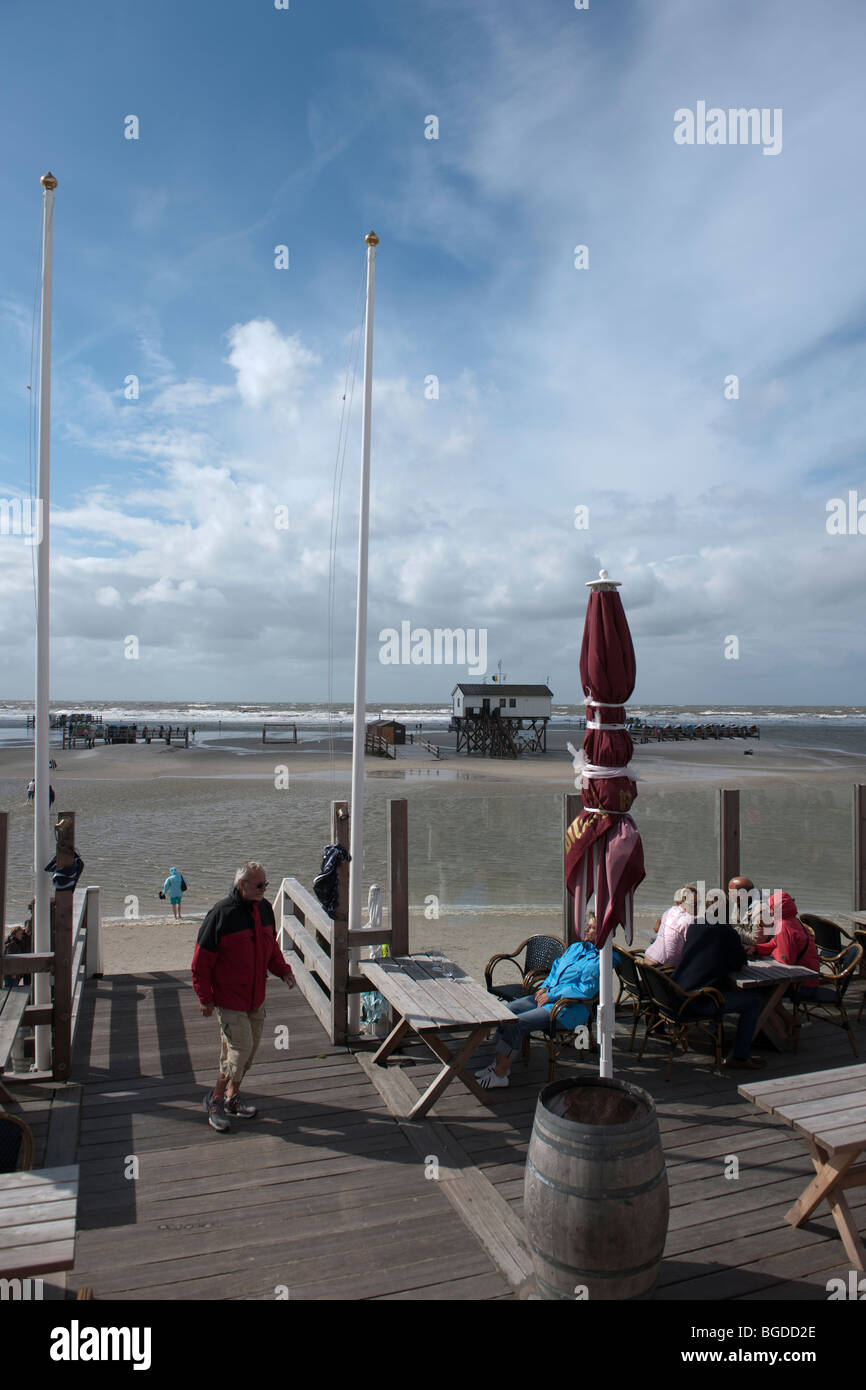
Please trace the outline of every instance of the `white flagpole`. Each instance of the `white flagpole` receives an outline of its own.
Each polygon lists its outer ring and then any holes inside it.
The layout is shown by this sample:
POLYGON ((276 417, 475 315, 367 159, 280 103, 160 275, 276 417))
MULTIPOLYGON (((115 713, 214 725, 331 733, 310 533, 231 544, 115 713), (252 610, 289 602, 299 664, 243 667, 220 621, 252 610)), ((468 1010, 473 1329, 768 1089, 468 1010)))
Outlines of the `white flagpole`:
MULTIPOLYGON (((39 431, 37 505, 37 615, 35 693, 34 896, 34 952, 49 952, 51 948, 50 917, 51 880, 44 870, 53 853, 49 800, 49 622, 50 426, 50 384, 53 202, 57 180, 49 172, 41 177, 43 189, 43 234, 39 403, 39 431)), ((40 1071, 51 1071, 51 1028, 47 1025, 37 1025, 35 1032, 35 1066, 40 1071)), ((34 976, 34 1001, 37 1006, 50 1005, 50 975, 41 971, 34 976)))
MULTIPOLYGON (((367 246, 367 273, 363 404, 362 421, 362 463, 360 499, 353 720, 353 744, 350 816, 350 846, 348 926, 350 931, 361 928, 361 911, 363 855, 365 725, 369 508, 373 340, 374 279, 376 248, 380 239, 372 230, 365 238, 367 246)), ((348 1031, 356 1035, 360 1026, 360 997, 355 994, 349 996, 348 1031)), ((357 959, 357 951, 350 953, 350 962, 357 959)))

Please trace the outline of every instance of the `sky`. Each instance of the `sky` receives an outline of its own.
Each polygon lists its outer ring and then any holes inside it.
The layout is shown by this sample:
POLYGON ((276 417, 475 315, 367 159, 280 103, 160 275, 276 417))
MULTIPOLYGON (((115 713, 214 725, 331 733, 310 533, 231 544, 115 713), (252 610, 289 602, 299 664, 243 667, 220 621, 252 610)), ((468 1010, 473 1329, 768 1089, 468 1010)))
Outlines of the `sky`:
POLYGON ((866 197, 863 174, 865 12, 858 0, 588 0, 363 0, 150 0, 145 4, 4 0, 0 21, 5 80, 0 91, 0 506, 0 630, 3 699, 33 697, 35 547, 14 518, 32 490, 38 374, 31 361, 44 171, 55 173, 51 449, 51 680, 53 698, 292 702, 351 699, 361 437, 364 234, 377 231, 367 687, 371 702, 447 701, 467 666, 383 663, 386 630, 484 632, 488 672, 551 685, 557 703, 579 701, 578 657, 588 582, 604 567, 619 581, 638 657, 635 702, 838 705, 863 702, 866 526, 863 383, 866 366, 866 197), (766 113, 757 143, 735 143, 737 107, 766 113))

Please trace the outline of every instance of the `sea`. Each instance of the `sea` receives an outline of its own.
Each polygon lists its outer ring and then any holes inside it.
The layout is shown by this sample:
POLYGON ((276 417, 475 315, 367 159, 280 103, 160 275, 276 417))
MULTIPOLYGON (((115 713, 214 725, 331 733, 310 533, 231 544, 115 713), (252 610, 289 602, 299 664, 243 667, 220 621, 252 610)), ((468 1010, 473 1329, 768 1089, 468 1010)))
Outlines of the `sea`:
MULTIPOLYGON (((305 771, 305 754, 350 748, 352 705, 53 701, 51 714, 87 712, 109 721, 196 727, 194 754, 178 764, 168 749, 164 766, 137 779, 99 778, 99 768, 113 749, 94 749, 94 778, 71 780, 64 796, 62 749, 52 749, 59 766, 52 778, 60 801, 76 812, 76 839, 87 869, 82 881, 100 884, 103 915, 142 920, 165 911, 157 896, 170 867, 177 864, 188 881, 184 913, 202 913, 229 890, 236 865, 252 857, 265 864, 272 890, 283 876, 293 876, 310 888, 329 837, 330 803, 349 796, 348 760, 343 755, 325 771, 305 771), (247 759, 262 752, 261 733, 264 726, 296 725, 298 748, 274 748, 274 761, 288 769, 288 786, 250 766, 247 759), (231 754, 219 776, 197 771, 197 757, 207 749, 231 754)), ((453 946, 454 931, 482 941, 511 939, 510 920, 549 930, 562 904, 563 793, 573 790, 573 773, 565 742, 579 743, 584 705, 555 705, 548 746, 563 760, 562 784, 488 774, 479 780, 467 759, 452 757, 414 771, 392 764, 367 769, 364 883, 387 884, 386 803, 395 796, 408 800, 410 902, 420 930, 413 928, 413 949, 453 946)), ((750 775, 741 785, 741 868, 761 887, 791 891, 802 910, 834 912, 852 905, 852 784, 866 781, 866 707, 629 706, 629 714, 652 724, 730 723, 759 727, 761 739, 730 743, 733 750, 755 749, 743 767, 758 770, 762 748, 847 756, 851 778, 811 778, 779 784, 750 775)), ((636 911, 651 920, 671 903, 675 889, 689 881, 717 882, 717 792, 695 780, 693 775, 658 786, 641 783, 633 810, 644 844, 647 875, 636 896, 636 911)), ((32 892, 32 812, 20 778, 0 777, 0 808, 11 811, 7 919, 18 921, 32 892)), ((444 742, 451 712, 448 706, 367 704, 368 718, 395 718, 435 742, 444 742)), ((0 749, 32 744, 25 702, 0 701, 0 749)))

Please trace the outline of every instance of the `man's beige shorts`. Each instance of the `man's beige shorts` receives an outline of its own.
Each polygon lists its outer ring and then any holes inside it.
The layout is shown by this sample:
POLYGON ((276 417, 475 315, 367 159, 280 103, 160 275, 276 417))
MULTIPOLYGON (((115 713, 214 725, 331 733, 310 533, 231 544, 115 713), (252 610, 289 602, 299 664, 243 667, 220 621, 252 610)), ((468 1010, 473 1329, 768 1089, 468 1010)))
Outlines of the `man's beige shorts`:
POLYGON ((220 1073, 239 1086, 254 1059, 260 1040, 266 1013, 265 1007, 261 1006, 258 1010, 248 1012, 217 1008, 221 1032, 220 1073))

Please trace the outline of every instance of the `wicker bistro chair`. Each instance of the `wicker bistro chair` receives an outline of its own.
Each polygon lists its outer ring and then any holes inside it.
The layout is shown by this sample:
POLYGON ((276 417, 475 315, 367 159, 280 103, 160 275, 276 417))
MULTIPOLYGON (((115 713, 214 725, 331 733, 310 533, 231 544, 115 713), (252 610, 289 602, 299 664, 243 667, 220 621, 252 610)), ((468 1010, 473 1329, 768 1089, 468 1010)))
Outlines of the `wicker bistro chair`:
POLYGON ((863 947, 858 943, 852 943, 835 957, 823 959, 821 963, 830 973, 822 974, 814 996, 804 993, 804 986, 797 986, 792 991, 794 1013, 793 1026, 793 1051, 798 1051, 801 1012, 808 1019, 819 1018, 842 1028, 846 1031, 855 1059, 859 1056, 844 1001, 844 997, 856 969, 863 955, 863 947))
POLYGON ((619 993, 616 1003, 624 1002, 632 1005, 633 1013, 633 1024, 629 1048, 633 1050, 636 1031, 641 1017, 646 1021, 648 1030, 656 1021, 655 1003, 640 975, 638 967, 643 961, 638 955, 618 945, 615 968, 619 982, 619 993))
POLYGON ((509 1003, 535 992, 546 977, 553 964, 565 951, 565 943, 558 938, 544 935, 537 935, 526 939, 511 953, 495 954, 488 962, 484 971, 487 990, 505 1002, 509 1003), (493 983, 494 968, 502 961, 510 961, 521 971, 521 982, 493 983), (522 964, 518 957, 525 951, 522 964))
MULTIPOLYGON (((864 954, 866 954, 866 929, 858 927, 855 931, 855 939, 860 946, 864 954)), ((864 1005, 866 1005, 866 988, 864 988, 864 992, 861 998, 860 1007, 857 1018, 858 1023, 862 1020, 864 1009, 864 1005)), ((858 972, 862 976, 864 972, 864 965, 862 955, 858 972)))
POLYGON ((835 922, 816 914, 802 913, 800 919, 806 927, 810 929, 815 939, 819 955, 822 959, 835 958, 844 950, 845 944, 851 940, 851 936, 835 922))
MULTIPOLYGON (((556 1063, 565 1047, 574 1046, 580 1030, 587 1029, 589 1037, 588 1051, 597 1052, 598 1048, 595 1039, 596 1014, 599 995, 590 997, 576 996, 565 997, 557 1001, 550 1009, 550 1021, 547 1031, 528 1034, 524 1040, 523 1059, 528 1064, 530 1042, 534 1040, 543 1041, 547 1045, 548 1059, 548 1085, 555 1079, 556 1063), (564 1010, 577 1003, 587 1004, 589 1011, 589 1016, 585 1023, 572 1028, 559 1024, 558 1019, 564 1010)), ((543 980, 539 980, 535 987, 539 988, 543 980)))
POLYGON ((34 1136, 29 1126, 17 1116, 0 1111, 0 1172, 7 1173, 31 1169, 34 1155, 34 1136))
POLYGON ((684 1052, 688 1050, 689 1033, 696 1028, 706 1032, 713 1042, 716 1068, 721 1069, 722 1061, 724 1002, 722 994, 711 986, 687 993, 664 972, 644 962, 638 962, 637 969, 651 999, 655 1013, 655 1022, 646 1016, 647 1025, 638 1060, 642 1058, 647 1042, 651 1036, 669 1037, 671 1043, 665 1079, 670 1080, 673 1057, 678 1044, 682 1045, 684 1052))

